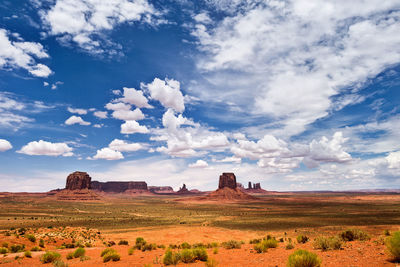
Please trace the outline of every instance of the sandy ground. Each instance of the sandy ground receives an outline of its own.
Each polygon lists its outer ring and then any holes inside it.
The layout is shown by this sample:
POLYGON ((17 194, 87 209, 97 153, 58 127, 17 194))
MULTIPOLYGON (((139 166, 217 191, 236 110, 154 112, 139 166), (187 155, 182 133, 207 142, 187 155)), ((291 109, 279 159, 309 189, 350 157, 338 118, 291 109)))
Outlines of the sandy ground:
MULTIPOLYGON (((128 229, 101 233, 106 240, 114 240, 117 244, 119 240, 128 240, 130 245, 134 244, 136 237, 144 237, 149 243, 163 244, 167 246, 171 244, 179 244, 183 242, 196 243, 223 242, 231 239, 246 242, 241 249, 235 249, 229 250, 219 247, 217 254, 213 254, 213 249, 207 249, 209 257, 217 261, 219 266, 286 266, 288 256, 297 249, 306 249, 318 254, 322 261, 322 266, 329 266, 333 267, 342 266, 400 266, 400 264, 390 262, 390 255, 386 252, 382 234, 383 229, 399 230, 400 227, 388 227, 382 226, 378 227, 362 228, 370 233, 373 238, 369 241, 360 241, 346 242, 342 250, 322 252, 313 248, 312 241, 305 244, 298 244, 294 241, 295 250, 285 250, 285 243, 279 243, 277 248, 269 249, 266 253, 258 254, 253 249, 253 245, 248 244, 249 240, 266 236, 266 232, 233 230, 211 227, 197 227, 179 226, 179 227, 128 229)), ((82 262, 78 259, 66 260, 66 255, 75 249, 56 250, 62 255, 62 260, 70 266, 143 266, 147 264, 154 266, 162 266, 162 260, 165 250, 161 249, 143 252, 135 251, 133 255, 128 255, 128 246, 115 245, 114 247, 121 256, 121 261, 115 262, 103 263, 99 253, 106 247, 100 246, 86 249, 86 254, 90 259, 82 262)), ((45 252, 34 252, 31 258, 14 259, 17 254, 22 257, 23 253, 9 254, 5 257, 0 256, 0 263, 4 266, 51 266, 51 264, 42 264, 39 260, 40 255, 45 252)), ((327 228, 326 229, 300 230, 288 232, 286 236, 294 239, 300 233, 305 233, 312 239, 319 235, 332 235, 339 232, 335 229, 327 228)), ((269 232, 277 238, 285 237, 284 232, 269 232)), ((198 262, 185 265, 192 266, 205 266, 204 262, 198 262)), ((33 247, 26 239, 18 241, 26 244, 27 248, 33 247)), ((12 237, 8 237, 7 242, 12 242, 12 237)), ((48 249, 55 250, 55 248, 49 246, 48 249)), ((181 262, 178 266, 185 266, 181 262)), ((57 242, 56 247, 61 242, 57 242)))

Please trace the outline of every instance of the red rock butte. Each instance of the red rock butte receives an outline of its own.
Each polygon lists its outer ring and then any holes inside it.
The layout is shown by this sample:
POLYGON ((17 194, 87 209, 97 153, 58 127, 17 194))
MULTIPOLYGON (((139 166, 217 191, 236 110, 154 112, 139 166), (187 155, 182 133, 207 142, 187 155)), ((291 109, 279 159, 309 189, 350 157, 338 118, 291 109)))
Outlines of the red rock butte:
POLYGON ((219 187, 217 188, 221 189, 227 187, 232 189, 236 189, 237 187, 236 177, 234 173, 223 173, 219 178, 219 187))

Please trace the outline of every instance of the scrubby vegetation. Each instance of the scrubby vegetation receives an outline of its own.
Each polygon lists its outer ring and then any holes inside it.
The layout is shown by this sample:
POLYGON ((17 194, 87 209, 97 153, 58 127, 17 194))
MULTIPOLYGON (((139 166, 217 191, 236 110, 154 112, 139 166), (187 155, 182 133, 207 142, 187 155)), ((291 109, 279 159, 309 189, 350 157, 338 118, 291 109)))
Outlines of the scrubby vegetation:
POLYGON ((214 259, 210 258, 210 260, 209 258, 205 264, 206 267, 214 267, 218 266, 218 262, 214 259))
POLYGON ((226 249, 240 249, 241 247, 241 242, 233 240, 229 240, 231 241, 224 242, 222 243, 222 247, 224 247, 226 249))
POLYGON ((30 241, 34 243, 35 241, 36 243, 36 238, 33 234, 29 234, 25 236, 27 237, 26 238, 30 241))
POLYGON ((118 243, 118 245, 129 245, 129 242, 126 240, 120 240, 118 243))
POLYGON ((61 260, 57 260, 53 262, 53 266, 56 267, 68 267, 68 264, 65 263, 61 260))
POLYGON ((320 236, 322 237, 317 237, 314 242, 314 248, 319 249, 323 250, 321 251, 332 250, 337 250, 341 248, 342 244, 341 240, 337 237, 326 237, 320 236))
POLYGON ((318 267, 321 265, 321 261, 317 255, 313 253, 306 250, 297 250, 289 256, 287 266, 290 267, 318 267))
POLYGON ((180 259, 180 254, 177 252, 172 251, 171 249, 167 249, 163 258, 163 264, 168 265, 175 265, 179 263, 180 259))
POLYGON ((272 238, 268 239, 265 239, 259 243, 255 244, 254 246, 254 250, 258 253, 263 253, 267 251, 269 247, 270 248, 276 248, 278 244, 278 241, 272 238))
POLYGON ((10 250, 13 253, 21 252, 25 250, 25 245, 21 244, 23 245, 17 244, 13 244, 15 245, 11 245, 10 250))
POLYGON ((73 257, 76 258, 84 256, 86 251, 85 250, 84 248, 80 248, 80 247, 76 249, 73 253, 73 257))
POLYGON ((309 238, 305 235, 298 235, 296 239, 298 243, 304 243, 308 242, 309 238))
POLYGON ((51 263, 55 261, 60 259, 61 257, 61 255, 59 253, 51 251, 48 251, 40 257, 40 261, 43 263, 51 263))
POLYGON ((8 249, 5 247, 1 247, 0 250, 0 254, 4 254, 8 253, 8 249))
POLYGON ((339 236, 343 241, 349 241, 358 240, 362 241, 369 240, 370 238, 369 234, 359 229, 349 229, 340 233, 339 236))
POLYGON ((118 261, 120 260, 120 256, 117 252, 117 251, 111 248, 106 248, 108 249, 103 250, 101 254, 101 255, 103 258, 103 262, 114 261, 118 261))
POLYGON ((32 253, 29 251, 25 251, 24 254, 24 256, 28 258, 32 258, 32 253))
POLYGON ((387 248, 389 252, 393 257, 395 261, 400 261, 400 231, 396 231, 398 232, 394 232, 392 237, 387 238, 386 243, 387 248))
POLYGON ((183 249, 183 250, 179 252, 175 252, 170 249, 167 250, 163 258, 163 263, 166 265, 175 265, 180 262, 187 263, 192 263, 198 260, 206 262, 208 259, 208 255, 206 250, 207 249, 198 247, 198 248, 187 249, 183 249))
POLYGON ((285 249, 288 250, 293 249, 294 248, 294 244, 293 246, 292 242, 290 242, 286 244, 285 249))

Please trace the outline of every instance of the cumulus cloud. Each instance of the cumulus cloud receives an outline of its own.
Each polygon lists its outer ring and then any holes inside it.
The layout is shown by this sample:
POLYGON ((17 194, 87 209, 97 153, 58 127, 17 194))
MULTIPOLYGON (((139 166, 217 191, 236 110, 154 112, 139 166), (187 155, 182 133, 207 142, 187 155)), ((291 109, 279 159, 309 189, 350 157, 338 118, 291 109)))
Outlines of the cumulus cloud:
POLYGON ((10 142, 4 139, 0 139, 0 152, 2 152, 12 149, 12 146, 10 142))
POLYGON ((152 83, 146 84, 141 83, 141 87, 148 90, 152 99, 158 100, 163 106, 167 108, 171 108, 178 112, 183 112, 185 108, 184 103, 184 98, 180 90, 180 82, 172 79, 168 79, 162 80, 158 78, 155 78, 152 83))
POLYGON ((130 143, 124 140, 116 139, 115 139, 109 144, 109 148, 116 151, 125 152, 130 152, 137 151, 143 149, 144 149, 144 145, 143 145, 139 143, 130 143))
POLYGON ((149 133, 149 131, 146 126, 142 125, 141 125, 137 122, 133 120, 128 120, 130 121, 127 121, 121 125, 121 133, 124 134, 128 134, 141 133, 146 134, 144 133, 149 133))
POLYGON ((156 141, 166 142, 167 146, 162 146, 157 148, 156 151, 168 154, 177 157, 188 157, 205 154, 209 151, 224 151, 229 145, 229 141, 227 137, 224 133, 211 131, 205 127, 199 124, 194 122, 190 119, 186 118, 180 114, 177 117, 172 109, 168 109, 163 116, 162 121, 164 129, 154 129, 154 135, 150 139, 156 141))
POLYGON ((400 16, 398 1, 387 1, 383 4, 376 0, 368 2, 358 0, 349 2, 343 1, 301 1, 271 1, 249 4, 237 1, 237 5, 229 4, 230 15, 221 19, 216 18, 214 23, 210 25, 199 21, 193 29, 193 35, 198 38, 198 48, 202 52, 197 61, 199 69, 203 71, 208 87, 201 83, 193 84, 190 89, 204 101, 214 101, 233 102, 242 107, 253 107, 252 114, 262 114, 276 125, 281 125, 279 134, 289 137, 303 132, 309 124, 330 114, 331 111, 352 103, 348 100, 338 107, 333 101, 333 96, 340 94, 349 94, 358 101, 364 101, 358 96, 364 82, 400 61, 400 16))
POLYGON ((388 168, 393 169, 400 169, 400 151, 396 151, 398 152, 390 152, 386 159, 388 163, 388 168))
POLYGON ((110 1, 88 0, 57 0, 53 6, 48 10, 41 12, 42 19, 47 26, 49 35, 58 36, 61 42, 77 44, 80 48, 91 53, 98 53, 109 52, 104 49, 111 47, 113 52, 116 45, 108 40, 105 33, 111 30, 118 25, 125 23, 139 23, 154 24, 153 17, 159 14, 147 0, 114 0, 110 1))
POLYGON ((135 121, 144 119, 145 116, 139 108, 134 109, 136 110, 115 110, 112 114, 113 117, 117 119, 122 120, 128 121, 131 120, 135 120, 135 121))
POLYGON ((31 155, 36 155, 57 156, 65 156, 65 157, 74 155, 73 154, 72 150, 74 149, 70 147, 65 143, 53 143, 41 140, 38 141, 33 141, 24 146, 18 151, 17 152, 22 154, 31 155))
POLYGON ((85 109, 78 108, 74 108, 68 107, 67 110, 71 113, 73 113, 81 115, 85 115, 87 114, 87 110, 85 109))
POLYGON ((87 122, 83 120, 80 116, 76 116, 74 115, 72 116, 65 121, 65 124, 68 125, 78 124, 86 126, 92 124, 89 122, 87 122))
POLYGON ((18 41, 10 39, 10 33, 6 30, 0 28, 0 68, 11 69, 17 69, 19 68, 27 70, 31 75, 38 77, 48 77, 52 72, 49 67, 41 63, 37 63, 37 59, 49 58, 49 55, 45 51, 43 47, 40 43, 32 42, 18 41))
POLYGON ((208 167, 208 163, 206 161, 202 160, 197 160, 195 163, 189 164, 189 167, 192 168, 204 168, 208 167))
POLYGON ((103 119, 104 119, 108 118, 108 114, 107 111, 96 111, 92 114, 98 118, 103 119))
POLYGON ((133 88, 129 88, 125 87, 123 89, 123 97, 118 99, 118 100, 123 102, 128 103, 135 106, 139 108, 152 108, 152 106, 148 104, 148 101, 141 90, 137 90, 133 88))
POLYGON ((92 158, 94 159, 98 159, 113 160, 119 160, 124 158, 121 152, 111 149, 107 147, 108 148, 103 148, 97 151, 96 155, 92 158))

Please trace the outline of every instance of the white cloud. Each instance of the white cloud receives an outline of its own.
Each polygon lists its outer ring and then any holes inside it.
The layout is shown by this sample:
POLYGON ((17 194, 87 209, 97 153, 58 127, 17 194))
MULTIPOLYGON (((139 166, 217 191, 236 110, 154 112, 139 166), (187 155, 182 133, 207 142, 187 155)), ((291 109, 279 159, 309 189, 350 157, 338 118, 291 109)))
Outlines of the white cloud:
POLYGON ((85 109, 75 108, 77 109, 69 107, 66 109, 71 113, 75 113, 80 115, 84 115, 87 114, 87 110, 85 109))
MULTIPOLYGON (((211 25, 198 23, 193 30, 193 35, 198 38, 199 51, 205 52, 198 56, 198 66, 207 80, 207 86, 203 83, 193 84, 189 90, 205 101, 233 102, 242 107, 253 107, 252 111, 253 115, 260 114, 265 115, 267 121, 273 121, 275 125, 280 125, 279 136, 289 137, 303 132, 309 124, 330 114, 330 112, 352 102, 344 102, 338 108, 331 98, 339 94, 349 94, 359 102, 364 99, 356 97, 364 82, 391 66, 400 62, 400 16, 398 1, 387 1, 383 4, 376 0, 367 2, 359 0, 349 2, 343 1, 301 1, 271 1, 255 4, 228 5, 233 9, 231 14, 211 25)), ((270 130, 266 128, 264 133, 270 130)))
POLYGON ((131 105, 123 103, 107 103, 105 107, 106 109, 115 111, 120 110, 129 110, 131 109, 131 105))
POLYGON ((12 94, 5 92, 0 92, 0 127, 9 128, 14 129, 12 130, 17 130, 24 125, 29 122, 33 122, 34 120, 23 115, 16 113, 23 113, 28 106, 32 110, 36 110, 41 109, 34 103, 24 103, 16 100, 16 97, 12 94))
POLYGON ((199 23, 208 24, 212 22, 212 21, 208 14, 204 12, 198 14, 193 17, 195 21, 199 23))
POLYGON ((151 108, 152 106, 148 104, 148 101, 146 97, 144 96, 142 91, 141 90, 137 90, 133 88, 129 88, 125 87, 123 89, 123 97, 117 100, 127 103, 128 103, 135 106, 139 108, 151 108))
POLYGON ((184 98, 180 90, 180 85, 179 81, 171 79, 160 80, 159 78, 155 78, 152 83, 146 84, 141 83, 141 87, 148 90, 152 99, 158 100, 163 106, 167 108, 171 108, 178 112, 183 112, 185 108, 184 103, 184 98))
POLYGON ((52 72, 46 65, 36 62, 36 59, 48 58, 49 57, 40 43, 32 42, 12 41, 9 37, 10 34, 4 29, 0 29, 0 68, 13 69, 21 68, 26 70, 34 76, 39 77, 48 77, 52 72))
POLYGON ((208 167, 208 163, 206 161, 202 160, 197 160, 195 163, 189 164, 189 168, 204 168, 208 167))
POLYGON ((117 119, 122 120, 128 121, 131 120, 141 120, 145 117, 141 110, 138 108, 134 109, 136 110, 117 110, 112 113, 112 116, 117 119))
POLYGON ((72 116, 65 121, 65 124, 68 125, 78 124, 86 126, 92 124, 89 122, 87 122, 83 120, 80 116, 76 116, 74 115, 72 116))
POLYGON ((393 169, 400 169, 400 151, 396 151, 398 152, 394 152, 388 153, 390 154, 386 157, 387 163, 388 161, 388 168, 393 169))
POLYGON ((103 148, 99 150, 98 149, 96 154, 93 158, 93 159, 97 159, 114 160, 119 160, 124 158, 121 152, 113 150, 109 148, 103 148))
POLYGON ((190 119, 183 117, 181 113, 176 117, 172 109, 168 109, 163 116, 162 121, 164 128, 162 129, 156 129, 153 131, 154 135, 150 140, 166 142, 168 147, 163 146, 156 148, 158 152, 166 153, 172 156, 179 157, 185 157, 198 156, 207 153, 207 151, 224 151, 229 146, 229 142, 227 136, 220 132, 211 131, 197 123, 195 123, 190 119))
POLYGON ((145 148, 142 144, 138 143, 130 143, 124 140, 116 139, 115 139, 109 144, 109 148, 116 151, 125 152, 131 152, 140 150, 145 148))
POLYGON ((98 118, 103 119, 104 119, 108 118, 107 111, 96 111, 92 114, 98 118))
POLYGON ((28 155, 36 155, 57 156, 65 156, 65 157, 74 155, 73 154, 72 150, 74 149, 70 147, 65 143, 53 143, 41 140, 37 141, 33 141, 24 146, 18 151, 16 152, 28 155))
POLYGON ((152 18, 159 14, 147 0, 113 0, 109 1, 95 0, 57 0, 54 5, 48 10, 40 13, 43 20, 49 28, 49 34, 59 36, 63 42, 74 43, 83 49, 91 53, 103 53, 105 47, 115 47, 111 41, 106 39, 105 33, 111 30, 118 25, 125 23, 129 23, 140 22, 149 24, 153 24, 152 18))
POLYGON ((141 125, 137 122, 133 120, 134 121, 130 120, 132 121, 127 121, 121 125, 121 133, 123 134, 127 134, 142 133, 144 134, 149 132, 149 131, 146 126, 142 125, 144 126, 141 125))
POLYGON ((241 163, 241 158, 233 156, 231 157, 226 157, 218 161, 218 162, 233 163, 241 163))
POLYGON ((12 149, 12 146, 10 142, 4 139, 0 139, 0 152, 2 152, 12 149))
POLYGON ((93 127, 97 128, 101 128, 105 125, 101 124, 94 124, 93 127))
POLYGON ((43 86, 46 86, 44 87, 49 86, 49 83, 47 82, 43 82, 43 86))

